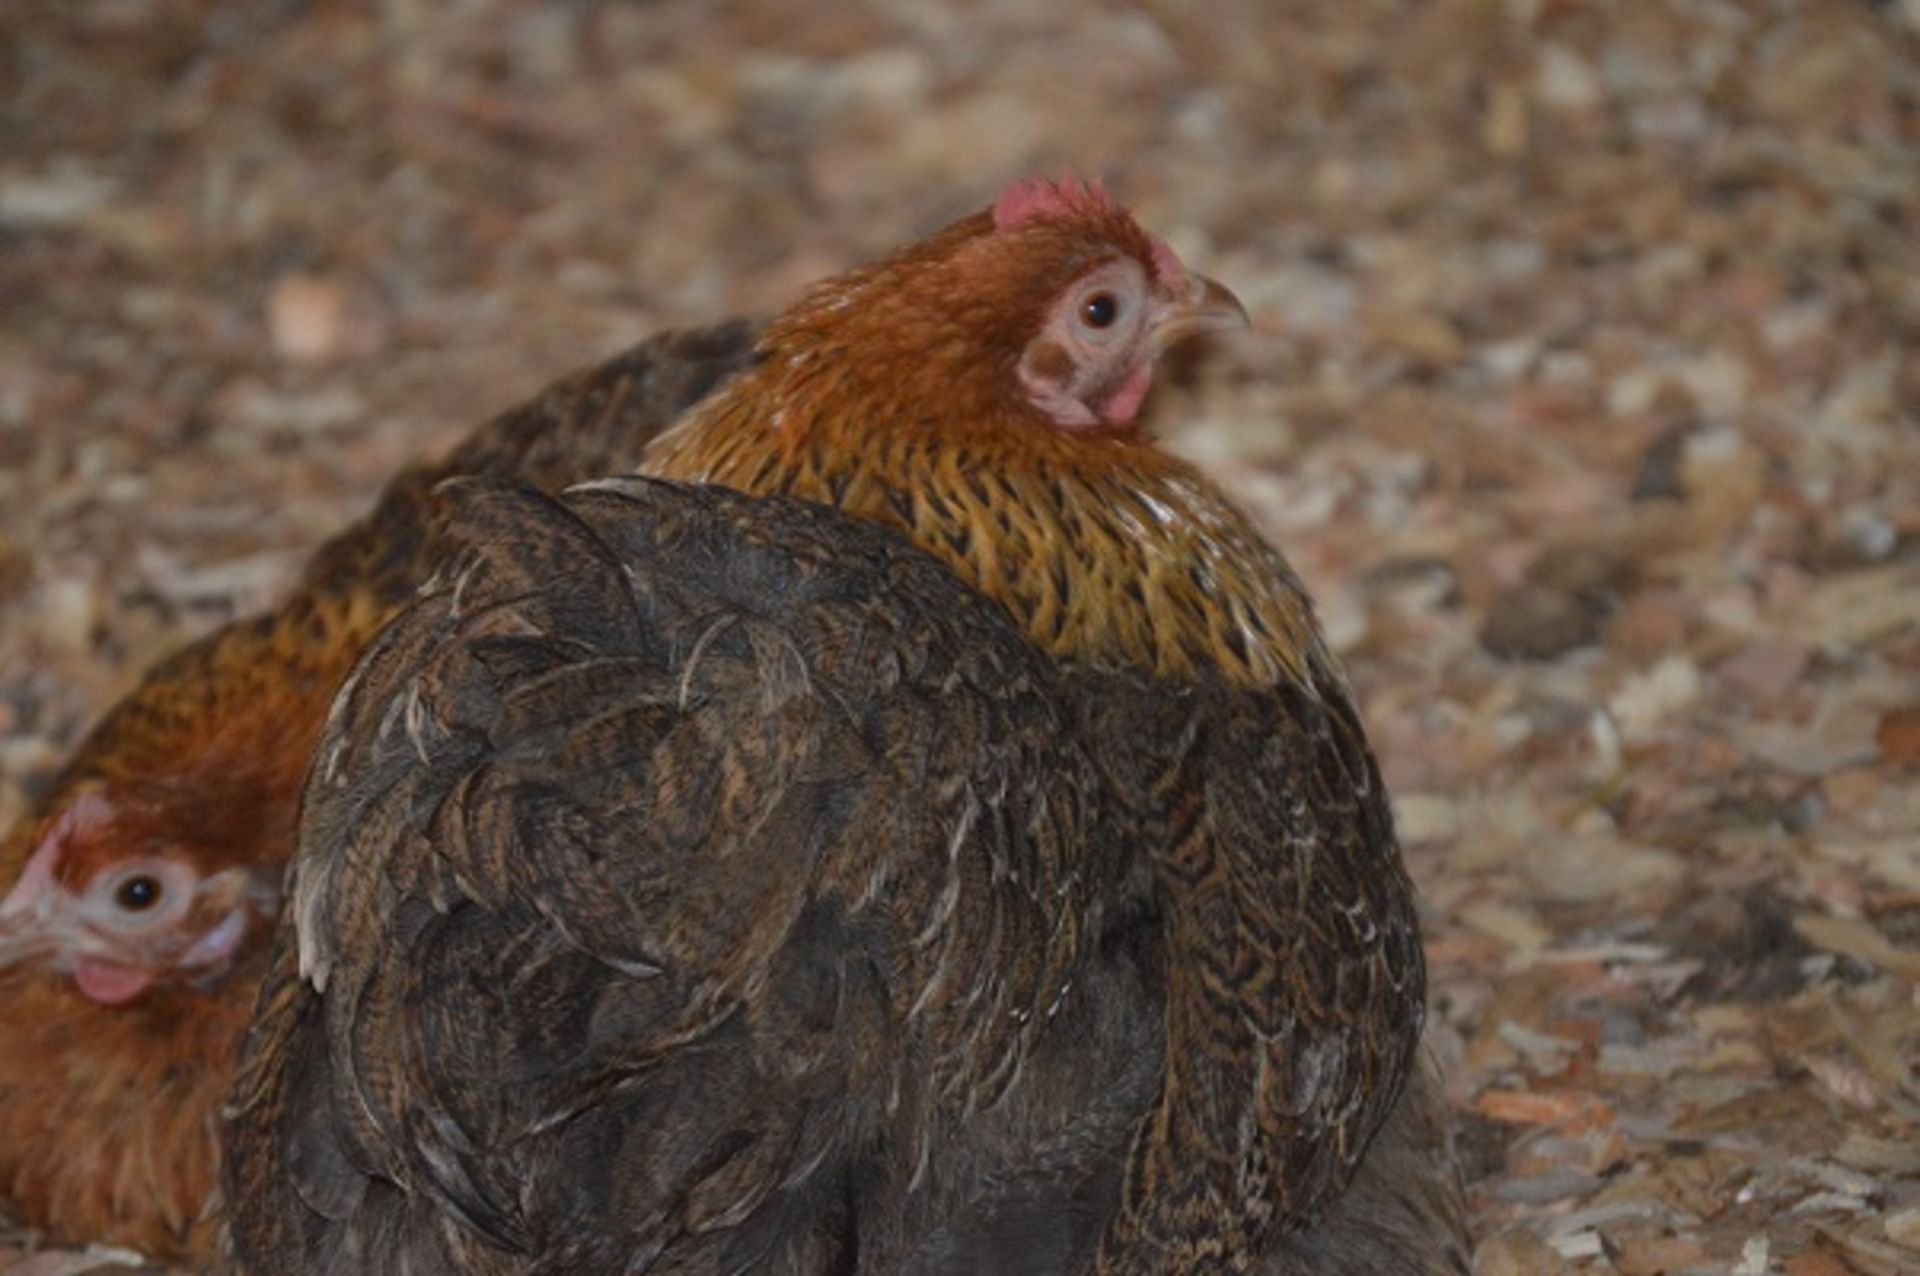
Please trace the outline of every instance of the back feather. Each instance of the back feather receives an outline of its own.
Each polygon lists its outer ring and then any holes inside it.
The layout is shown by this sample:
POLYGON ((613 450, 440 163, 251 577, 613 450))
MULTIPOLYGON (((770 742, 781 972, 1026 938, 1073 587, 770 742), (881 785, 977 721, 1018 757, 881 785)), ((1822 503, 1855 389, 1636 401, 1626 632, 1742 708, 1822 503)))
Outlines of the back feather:
POLYGON ((1422 998, 1417 935, 1375 772, 1340 697, 1060 668, 1029 645, 1007 615, 894 534, 803 503, 633 479, 578 489, 560 502, 484 480, 450 490, 455 558, 367 652, 341 696, 308 780, 293 895, 298 945, 284 929, 232 1103, 226 1176, 245 1271, 934 1273, 985 1270, 1245 1271, 1286 1232, 1312 1223, 1349 1177, 1397 1096, 1422 998), (1233 967, 1195 968, 1180 959, 1197 927, 1233 967))

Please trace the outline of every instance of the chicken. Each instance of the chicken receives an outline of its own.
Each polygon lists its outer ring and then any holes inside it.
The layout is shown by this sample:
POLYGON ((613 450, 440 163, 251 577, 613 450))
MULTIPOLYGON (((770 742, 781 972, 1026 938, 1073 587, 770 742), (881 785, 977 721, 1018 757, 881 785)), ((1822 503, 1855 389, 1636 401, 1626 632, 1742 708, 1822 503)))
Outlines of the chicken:
MULTIPOLYGON (((1085 1269, 1119 1191, 1120 1152, 1160 1083, 1161 999, 1183 979, 1162 954, 1156 896, 1168 875, 1261 854, 1282 831, 1333 857, 1276 864, 1249 894, 1195 908, 1224 927, 1257 910, 1273 944, 1315 946, 1344 906, 1380 924, 1376 944, 1335 940, 1310 970, 1263 990, 1269 1012, 1314 1040, 1313 1076, 1276 1049, 1271 1081, 1318 1137, 1272 1144, 1303 1183, 1335 1173, 1366 1122, 1328 1075, 1351 1071, 1388 1086, 1401 1048, 1367 1019, 1376 1000, 1412 1014, 1417 937, 1370 761, 1338 703, 1202 675, 1182 685, 1045 660, 1000 609, 892 533, 801 502, 631 479, 578 490, 560 502, 491 485, 469 488, 455 533, 472 548, 376 642, 349 682, 307 788, 293 905, 234 1096, 227 1185, 242 1270, 260 1272, 1049 1272, 1085 1269)), ((1212 1243, 1189 1253, 1109 1244, 1102 1271, 1251 1271, 1239 1216, 1203 1219, 1212 1243)))
MULTIPOLYGON (((989 208, 888 259, 819 284, 764 334, 757 365, 648 448, 647 473, 817 501, 897 529, 1010 610, 1036 644, 1063 659, 1177 679, 1205 671, 1244 685, 1288 688, 1338 715, 1367 752, 1349 695, 1322 642, 1307 594, 1283 557, 1201 472, 1158 448, 1139 425, 1158 355, 1186 336, 1245 324, 1242 306, 1221 284, 1190 273, 1165 242, 1148 234, 1099 187, 1071 179, 1016 183, 989 208)), ((1267 1100, 1204 1111, 1216 1094, 1239 1088, 1252 1052, 1235 1036, 1260 1016, 1247 1006, 1245 1019, 1186 1019, 1167 1041, 1160 1103, 1134 1146, 1121 1224, 1140 1246, 1208 1245, 1207 1224, 1153 1216, 1143 1197, 1165 1204, 1184 1195, 1155 1185, 1184 1182, 1208 1165, 1195 1216, 1214 1220, 1249 1192, 1292 1193, 1287 1225, 1297 1227, 1336 1191, 1370 1144, 1364 1133, 1347 1141, 1338 1169, 1310 1184, 1253 1164, 1265 1151, 1234 1122, 1289 1123, 1267 1100)), ((1389 1251, 1407 1271, 1465 1271, 1471 1244, 1437 1076, 1416 1068, 1410 1098, 1377 1159, 1397 1172, 1364 1194, 1384 1212, 1302 1241, 1303 1271, 1326 1271, 1334 1253, 1358 1255, 1356 1271, 1390 1271, 1389 1251)), ((1234 992, 1258 996, 1271 978, 1295 977, 1300 952, 1260 952, 1265 936, 1188 922, 1194 914, 1173 906, 1164 938, 1170 971, 1235 971, 1234 992)), ((1394 1107, 1401 1072, 1345 1077, 1355 1133, 1394 1107)), ((1424 1007, 1418 995, 1395 1040, 1408 1049, 1419 1037, 1424 1007)), ((1404 973, 1414 990, 1424 986, 1418 945, 1404 973)), ((1203 1001, 1198 987, 1169 992, 1176 1004, 1203 1001)))
POLYGON ((1029 183, 921 244, 817 287, 763 335, 756 363, 650 447, 644 472, 766 501, 731 505, 683 488, 602 489, 541 510, 491 495, 466 523, 471 559, 399 621, 354 675, 310 778, 296 871, 297 947, 284 937, 236 1094, 228 1179, 242 1269, 261 1273, 385 1266, 464 1271, 1463 1272, 1464 1224, 1433 1081, 1414 1066, 1425 984, 1411 895, 1365 736, 1291 569, 1206 478, 1151 445, 1136 424, 1160 352, 1186 334, 1244 323, 1244 312, 1093 187, 1029 183), (909 581, 884 537, 902 535, 958 579, 909 581), (853 516, 865 532, 801 513, 791 498, 853 516), (1030 693, 1041 734, 1020 731, 1030 693))
POLYGON ((162 662, 94 728, 40 805, 0 842, 0 867, 12 884, 0 904, 0 1204, 55 1241, 127 1243, 161 1259, 206 1260, 213 1251, 203 1207, 215 1178, 215 1118, 255 997, 293 833, 299 783, 334 690, 367 641, 426 574, 437 480, 457 474, 513 474, 550 487, 632 466, 652 435, 751 357, 752 331, 740 323, 659 337, 567 381, 479 429, 442 464, 405 470, 369 515, 320 550, 289 600, 271 614, 231 625, 162 662))

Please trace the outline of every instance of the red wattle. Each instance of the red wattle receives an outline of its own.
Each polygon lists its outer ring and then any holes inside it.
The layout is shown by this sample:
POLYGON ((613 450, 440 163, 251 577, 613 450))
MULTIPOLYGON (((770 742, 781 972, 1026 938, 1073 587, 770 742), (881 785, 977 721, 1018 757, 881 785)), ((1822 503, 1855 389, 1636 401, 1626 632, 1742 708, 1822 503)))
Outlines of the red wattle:
POLYGON ((94 958, 81 958, 75 966, 74 979, 80 991, 91 1000, 105 1005, 118 1005, 132 1000, 145 990, 152 981, 152 976, 145 971, 94 958))
POLYGON ((1129 425, 1137 417, 1151 385, 1153 372, 1152 364, 1142 362, 1114 391, 1100 407, 1100 416, 1110 425, 1129 425))

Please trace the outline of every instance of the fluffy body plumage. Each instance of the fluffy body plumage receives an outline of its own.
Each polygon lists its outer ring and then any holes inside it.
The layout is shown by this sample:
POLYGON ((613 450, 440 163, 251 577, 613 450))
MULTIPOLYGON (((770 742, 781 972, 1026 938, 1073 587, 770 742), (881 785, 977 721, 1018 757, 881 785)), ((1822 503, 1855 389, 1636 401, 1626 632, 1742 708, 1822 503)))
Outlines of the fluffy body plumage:
POLYGON ((1137 436, 1133 424, 1164 343, 1238 309, 1095 191, 1026 190, 881 263, 824 284, 767 331, 756 364, 649 450, 648 473, 736 488, 767 505, 651 487, 570 499, 565 512, 488 499, 456 583, 416 605, 361 668, 310 790, 300 863, 300 983, 287 948, 252 1048, 235 1133, 236 1237, 252 1271, 381 1260, 466 1271, 1074 1272, 1460 1271, 1464 1241, 1450 1162, 1413 1178, 1437 1103, 1426 1079, 1399 1105, 1419 1036, 1424 982, 1411 898, 1372 757, 1298 581, 1214 487, 1137 436), (552 986, 495 979, 450 1007, 452 973, 487 950, 568 975, 552 986), (888 536, 899 532, 959 577, 932 575, 888 536), (788 503, 790 496, 856 516, 864 530, 788 503), (927 964, 929 944, 967 959, 927 964))
POLYGON ((1239 1043, 1317 1138, 1241 1133, 1301 1195, 1339 1180, 1374 1116, 1352 1101, 1345 1073, 1387 1088, 1398 1050, 1366 1013, 1382 997, 1408 1008, 1416 938, 1372 765, 1350 721, 1298 687, 1238 688, 1206 675, 1177 688, 1136 674, 1063 667, 1030 647, 1006 614, 891 533, 800 503, 633 481, 548 499, 489 486, 471 490, 455 530, 472 548, 375 643, 345 692, 307 791, 294 909, 299 943, 284 933, 235 1096, 227 1176, 237 1250, 247 1271, 911 1273, 1255 1270, 1253 1248, 1291 1202, 1237 1196, 1229 1219, 1202 1161, 1146 1188, 1153 1215, 1197 1224, 1178 1249, 1139 1246, 1107 1226, 1137 1190, 1124 1151, 1163 1087, 1158 1042, 1183 1030, 1165 1007, 1221 994, 1239 971, 1178 969, 1159 898, 1195 864, 1234 865, 1263 879, 1248 892, 1189 890, 1191 923, 1239 927, 1256 903, 1263 940, 1301 952, 1299 973, 1266 989, 1274 1039, 1239 1043), (1343 910, 1385 933, 1380 946, 1335 937, 1343 910), (1283 827, 1316 855, 1272 856, 1271 830, 1283 827), (1295 1063, 1297 1038, 1316 1043, 1311 1073, 1295 1063))
POLYGON ((550 487, 631 466, 655 432, 751 358, 752 334, 743 323, 662 336, 568 380, 481 428, 442 463, 403 471, 368 516, 320 549, 292 596, 272 613, 228 626, 158 664, 89 734, 42 801, 0 841, 0 869, 9 887, 0 906, 0 1205, 57 1242, 129 1244, 161 1259, 207 1260, 214 1237, 203 1208, 215 1177, 215 1116, 254 1003, 293 835, 299 785, 334 692, 372 635, 428 573, 438 504, 433 486, 451 474, 510 474, 550 487), (112 888, 132 874, 148 877, 160 897, 132 896, 144 911, 116 913, 112 888), (194 906, 164 915, 178 892, 195 894, 194 906))

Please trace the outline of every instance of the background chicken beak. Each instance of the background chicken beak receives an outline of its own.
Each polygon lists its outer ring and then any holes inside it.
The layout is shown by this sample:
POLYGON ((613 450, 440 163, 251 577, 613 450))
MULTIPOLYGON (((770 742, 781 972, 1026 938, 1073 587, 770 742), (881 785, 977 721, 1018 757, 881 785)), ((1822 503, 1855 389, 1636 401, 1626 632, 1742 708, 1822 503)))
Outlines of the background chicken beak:
POLYGON ((1194 335, 1245 329, 1251 326, 1249 316, 1240 300, 1222 284, 1204 276, 1190 276, 1190 286, 1186 297, 1170 305, 1158 323, 1154 325, 1154 339, 1159 349, 1165 349, 1194 335))
POLYGON ((56 852, 54 840, 46 838, 29 859, 19 878, 0 901, 0 970, 49 955, 57 948, 53 921, 52 876, 56 852))
POLYGON ((8 916, 0 916, 0 972, 25 962, 42 959, 52 954, 57 946, 55 937, 46 923, 48 919, 36 913, 23 912, 8 916))

